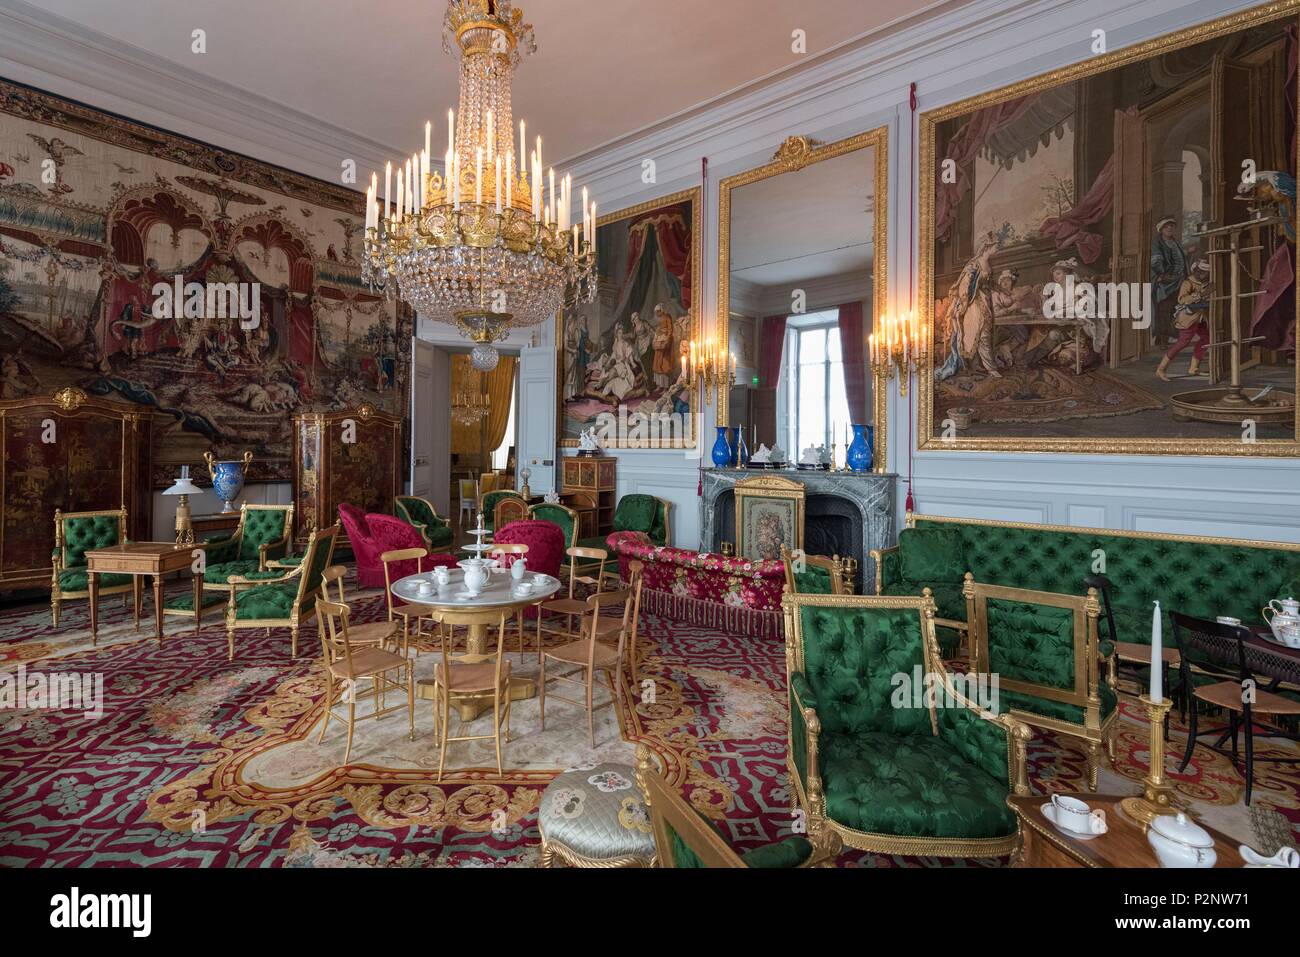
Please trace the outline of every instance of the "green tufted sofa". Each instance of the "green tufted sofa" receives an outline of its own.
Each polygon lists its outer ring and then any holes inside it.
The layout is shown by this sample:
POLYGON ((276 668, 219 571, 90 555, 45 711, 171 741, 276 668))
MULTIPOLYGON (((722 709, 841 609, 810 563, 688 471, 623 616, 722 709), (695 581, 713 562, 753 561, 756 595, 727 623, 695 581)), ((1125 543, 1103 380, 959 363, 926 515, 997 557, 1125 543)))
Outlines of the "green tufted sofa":
POLYGON ((789 692, 788 767, 798 804, 806 810, 814 844, 825 827, 836 830, 849 846, 880 853, 951 857, 996 856, 1011 853, 1017 841, 1017 820, 1005 801, 1010 793, 1029 794, 1024 755, 1030 729, 1010 716, 987 713, 958 692, 940 662, 934 636, 935 605, 928 592, 919 597, 824 595, 786 595, 783 600, 789 692), (904 695, 896 707, 899 676, 918 677, 940 691, 941 706, 932 708, 909 703, 920 699, 904 695))
MULTIPOLYGON (((631 493, 620 498, 613 517, 612 532, 637 531, 645 533, 656 547, 670 545, 671 513, 672 503, 651 495, 640 493, 631 493)), ((583 547, 607 549, 606 536, 593 536, 578 540, 577 545, 583 547)))
POLYGON ((230 590, 229 578, 267 571, 269 560, 284 559, 289 553, 294 505, 258 505, 245 503, 241 506, 239 523, 232 534, 207 537, 203 544, 205 552, 204 590, 225 592, 230 590))
POLYGON ((300 624, 310 615, 321 592, 323 571, 330 566, 339 529, 337 524, 326 529, 311 533, 304 550, 301 563, 287 571, 280 569, 250 572, 244 576, 231 576, 226 615, 229 661, 234 659, 235 632, 240 629, 263 628, 288 627, 291 631, 291 656, 296 657, 300 624))
POLYGON ((449 520, 438 516, 432 504, 424 498, 412 496, 395 496, 396 514, 419 531, 429 552, 450 552, 454 538, 449 520))
MULTIPOLYGON (((89 598, 85 552, 127 542, 127 513, 125 508, 120 509, 76 512, 55 511, 55 546, 52 553, 51 608, 53 626, 58 627, 62 602, 72 599, 89 598)), ((99 576, 99 595, 134 592, 135 579, 132 575, 106 573, 99 576)))
POLYGON ((1142 643, 1150 642, 1152 603, 1158 599, 1166 613, 1164 634, 1172 634, 1169 610, 1211 620, 1224 615, 1255 623, 1269 600, 1300 591, 1300 545, 1145 532, 910 515, 897 547, 875 551, 878 595, 918 595, 924 586, 932 589, 938 609, 939 639, 946 655, 967 623, 962 587, 965 573, 972 572, 977 582, 1074 595, 1084 593, 1086 577, 1102 574, 1115 624, 1114 633, 1103 632, 1102 654, 1113 640, 1142 643), (909 535, 909 530, 923 531, 926 535, 909 535))

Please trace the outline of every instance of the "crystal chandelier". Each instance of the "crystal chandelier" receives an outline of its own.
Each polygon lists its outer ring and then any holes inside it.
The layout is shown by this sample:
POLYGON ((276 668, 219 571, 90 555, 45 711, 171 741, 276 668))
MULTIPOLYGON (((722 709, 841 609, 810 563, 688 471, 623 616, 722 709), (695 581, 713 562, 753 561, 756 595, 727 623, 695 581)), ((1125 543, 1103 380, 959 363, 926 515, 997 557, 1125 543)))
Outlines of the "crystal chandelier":
POLYGON ((453 398, 452 411, 452 420, 457 424, 463 426, 475 426, 488 414, 487 398, 483 395, 471 392, 457 392, 453 398))
POLYGON ((425 123, 424 148, 397 164, 386 164, 382 206, 375 173, 368 188, 363 279, 412 304, 423 317, 454 325, 475 344, 474 366, 486 372, 496 365, 497 353, 492 343, 506 337, 510 329, 550 321, 558 311, 594 298, 594 235, 597 207, 582 188, 580 224, 572 220, 573 191, 571 174, 557 180, 553 167, 544 172, 541 136, 527 156, 526 124, 520 120, 516 153, 510 84, 522 56, 536 51, 532 27, 510 0, 449 0, 443 27, 443 52, 460 54, 459 110, 448 110, 443 173, 430 168, 432 123, 425 123))

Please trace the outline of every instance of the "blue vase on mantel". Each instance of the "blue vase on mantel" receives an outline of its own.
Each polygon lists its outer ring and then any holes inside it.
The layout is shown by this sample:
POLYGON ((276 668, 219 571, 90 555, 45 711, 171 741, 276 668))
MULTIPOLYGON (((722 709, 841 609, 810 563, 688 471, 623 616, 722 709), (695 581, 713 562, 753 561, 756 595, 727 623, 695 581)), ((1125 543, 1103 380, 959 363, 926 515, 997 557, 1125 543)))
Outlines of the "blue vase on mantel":
POLYGON ((728 443, 726 426, 716 426, 717 436, 715 443, 712 449, 712 460, 715 467, 720 469, 729 467, 732 457, 731 447, 728 443))
POLYGON ((871 470, 873 463, 874 437, 874 429, 871 425, 853 424, 853 439, 847 451, 847 465, 850 470, 856 472, 865 472, 871 470))

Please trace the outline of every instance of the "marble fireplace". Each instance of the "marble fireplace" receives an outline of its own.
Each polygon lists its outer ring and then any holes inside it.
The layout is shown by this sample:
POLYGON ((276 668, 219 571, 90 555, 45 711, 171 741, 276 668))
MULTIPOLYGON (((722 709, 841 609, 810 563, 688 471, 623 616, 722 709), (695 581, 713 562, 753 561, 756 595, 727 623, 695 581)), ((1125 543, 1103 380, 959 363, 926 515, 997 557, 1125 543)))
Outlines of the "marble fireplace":
POLYGON ((719 552, 723 541, 735 542, 736 525, 734 486, 739 481, 762 475, 775 475, 804 484, 806 495, 805 522, 805 551, 810 554, 833 555, 856 558, 859 564, 854 593, 865 594, 874 592, 875 568, 868 552, 873 549, 889 547, 896 542, 895 508, 897 475, 893 473, 807 472, 792 469, 767 471, 728 469, 706 469, 703 474, 703 492, 701 506, 701 543, 705 550, 719 552))

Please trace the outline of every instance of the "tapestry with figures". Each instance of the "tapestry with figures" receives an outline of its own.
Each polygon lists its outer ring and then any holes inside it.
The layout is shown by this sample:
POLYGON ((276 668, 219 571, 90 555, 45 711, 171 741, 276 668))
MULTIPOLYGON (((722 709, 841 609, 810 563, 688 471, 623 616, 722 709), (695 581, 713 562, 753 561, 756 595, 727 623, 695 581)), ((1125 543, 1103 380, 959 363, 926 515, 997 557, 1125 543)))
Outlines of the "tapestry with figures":
POLYGON ((74 385, 89 394, 150 406, 158 415, 153 483, 170 485, 179 464, 199 465, 206 450, 223 460, 254 452, 250 481, 288 481, 292 473, 291 415, 301 411, 351 409, 365 402, 398 416, 405 415, 411 331, 411 310, 366 288, 360 270, 364 202, 357 192, 135 123, 0 79, 0 398, 20 398, 74 385))

